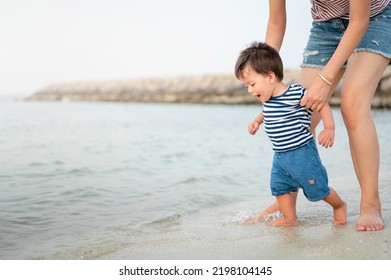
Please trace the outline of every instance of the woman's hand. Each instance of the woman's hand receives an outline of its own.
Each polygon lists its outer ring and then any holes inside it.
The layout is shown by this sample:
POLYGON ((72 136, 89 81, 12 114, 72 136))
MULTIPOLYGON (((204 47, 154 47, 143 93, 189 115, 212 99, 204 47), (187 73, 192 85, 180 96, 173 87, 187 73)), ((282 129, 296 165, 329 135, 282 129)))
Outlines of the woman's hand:
POLYGON ((330 89, 331 86, 324 81, 322 79, 320 76, 317 76, 311 85, 307 90, 306 94, 303 97, 300 103, 300 105, 307 108, 307 109, 311 109, 313 111, 320 111, 328 100, 328 96, 330 89))

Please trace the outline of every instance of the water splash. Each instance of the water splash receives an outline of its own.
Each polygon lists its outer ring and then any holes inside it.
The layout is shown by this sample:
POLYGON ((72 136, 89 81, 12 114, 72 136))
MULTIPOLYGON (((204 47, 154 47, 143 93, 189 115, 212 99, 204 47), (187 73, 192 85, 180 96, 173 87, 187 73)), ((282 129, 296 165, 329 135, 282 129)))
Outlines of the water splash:
POLYGON ((259 222, 268 222, 276 219, 280 219, 283 215, 280 211, 270 214, 263 218, 259 217, 260 212, 252 210, 245 210, 238 213, 234 216, 227 219, 226 223, 234 223, 247 225, 245 224, 251 224, 259 222))

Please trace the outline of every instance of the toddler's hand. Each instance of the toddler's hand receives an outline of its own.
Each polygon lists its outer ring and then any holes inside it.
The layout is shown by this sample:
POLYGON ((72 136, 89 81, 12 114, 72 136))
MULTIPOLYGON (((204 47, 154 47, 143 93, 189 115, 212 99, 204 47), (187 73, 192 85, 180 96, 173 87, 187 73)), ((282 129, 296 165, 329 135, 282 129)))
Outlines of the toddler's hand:
POLYGON ((251 135, 255 135, 258 130, 260 125, 257 121, 254 121, 248 125, 248 131, 251 135))
POLYGON ((334 129, 326 128, 320 132, 318 138, 318 140, 319 144, 326 148, 332 147, 334 143, 335 130, 334 129))

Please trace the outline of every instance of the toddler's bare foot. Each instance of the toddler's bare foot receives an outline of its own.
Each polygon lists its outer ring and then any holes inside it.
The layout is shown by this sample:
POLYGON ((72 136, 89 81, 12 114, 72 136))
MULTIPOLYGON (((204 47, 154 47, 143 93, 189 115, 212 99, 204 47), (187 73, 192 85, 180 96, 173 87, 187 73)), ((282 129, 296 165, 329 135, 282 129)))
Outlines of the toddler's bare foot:
POLYGON ((289 220, 283 217, 278 219, 277 219, 270 222, 269 224, 270 226, 279 227, 284 227, 297 226, 298 224, 297 220, 295 219, 293 220, 289 220))
POLYGON ((268 211, 264 211, 254 216, 247 217, 243 222, 245 224, 250 224, 263 221, 267 219, 269 216, 270 215, 275 214, 273 213, 269 213, 268 211))
POLYGON ((268 216, 273 214, 280 210, 280 208, 277 202, 274 202, 274 203, 267 207, 265 210, 258 214, 258 218, 261 219, 267 218, 268 216))
POLYGON ((343 225, 347 224, 347 205, 345 201, 342 206, 334 209, 334 225, 343 225))
POLYGON ((256 215, 247 217, 244 219, 242 223, 245 224, 250 224, 258 222, 261 222, 269 219, 271 217, 269 216, 275 214, 279 211, 271 212, 270 212, 266 210, 256 215))
POLYGON ((257 215, 257 218, 260 219, 264 219, 268 217, 268 216, 273 214, 276 212, 272 213, 271 213, 265 210, 265 211, 262 212, 257 215))
POLYGON ((360 216, 359 218, 356 225, 356 230, 359 231, 376 231, 381 230, 384 228, 384 224, 383 220, 381 216, 381 212, 378 208, 371 206, 360 209, 362 210, 361 211, 360 216))

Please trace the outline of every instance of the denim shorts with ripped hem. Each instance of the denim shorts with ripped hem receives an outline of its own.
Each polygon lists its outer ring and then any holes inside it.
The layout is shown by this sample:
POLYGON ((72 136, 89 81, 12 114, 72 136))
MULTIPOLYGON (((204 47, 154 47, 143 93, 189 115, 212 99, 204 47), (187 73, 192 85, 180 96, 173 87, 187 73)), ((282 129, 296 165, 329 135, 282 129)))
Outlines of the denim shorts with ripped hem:
MULTIPOLYGON (((303 54, 303 60, 300 67, 322 68, 326 65, 336 49, 348 25, 349 20, 338 18, 337 18, 326 21, 313 21, 308 42, 303 54)), ((365 51, 379 54, 387 58, 391 59, 391 3, 383 12, 371 18, 366 32, 362 39, 354 51, 355 52, 365 51)), ((346 67, 346 62, 343 66, 346 67)))

